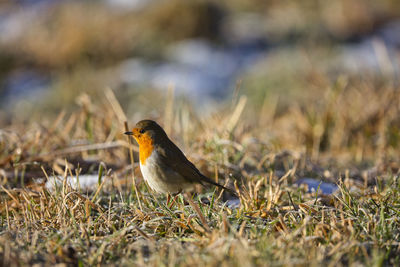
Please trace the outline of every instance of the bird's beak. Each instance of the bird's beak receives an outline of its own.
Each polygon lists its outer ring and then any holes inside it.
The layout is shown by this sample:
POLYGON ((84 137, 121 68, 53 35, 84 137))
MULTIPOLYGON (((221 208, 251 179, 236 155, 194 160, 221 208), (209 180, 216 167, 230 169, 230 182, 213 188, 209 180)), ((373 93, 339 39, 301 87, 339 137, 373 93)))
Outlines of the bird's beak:
POLYGON ((123 134, 127 135, 133 135, 133 132, 129 131, 128 131, 123 134))

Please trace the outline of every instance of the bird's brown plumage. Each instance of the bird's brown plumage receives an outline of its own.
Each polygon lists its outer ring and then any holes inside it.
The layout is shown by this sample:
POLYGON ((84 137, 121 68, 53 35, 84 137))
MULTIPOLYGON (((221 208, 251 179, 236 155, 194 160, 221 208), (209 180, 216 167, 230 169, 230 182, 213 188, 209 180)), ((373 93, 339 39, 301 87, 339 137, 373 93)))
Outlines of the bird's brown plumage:
MULTIPOLYGON (((200 184, 207 183, 220 187, 235 194, 233 190, 227 188, 217 183, 205 176, 196 168, 194 164, 189 161, 184 154, 168 137, 164 130, 155 121, 149 120, 142 120, 136 124, 132 131, 125 133, 133 136, 139 145, 139 150, 142 173, 145 176, 145 174, 150 177, 143 177, 147 180, 150 179, 156 179, 158 183, 182 183, 182 185, 200 183, 200 184), (154 155, 154 151, 156 151, 157 156, 153 161, 156 166, 150 168, 157 168, 160 175, 167 179, 160 179, 163 177, 157 177, 157 175, 149 175, 147 169, 144 173, 143 169, 149 157, 154 155), (180 175, 172 175, 168 176, 169 173, 176 173, 180 175), (178 179, 182 179, 182 181, 175 181, 178 179)), ((170 193, 177 193, 175 192, 167 192, 170 193)))

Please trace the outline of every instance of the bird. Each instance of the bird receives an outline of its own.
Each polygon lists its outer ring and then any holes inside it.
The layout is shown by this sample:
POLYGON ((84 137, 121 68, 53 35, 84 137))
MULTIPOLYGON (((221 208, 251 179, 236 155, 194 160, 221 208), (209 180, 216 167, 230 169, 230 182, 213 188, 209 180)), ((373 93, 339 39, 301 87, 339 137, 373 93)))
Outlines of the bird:
POLYGON ((133 136, 136 141, 139 145, 139 154, 140 168, 143 178, 153 190, 159 193, 173 194, 178 194, 185 190, 190 190, 196 184, 210 184, 218 187, 230 192, 236 196, 236 192, 214 181, 201 173, 191 161, 189 161, 182 151, 173 143, 159 124, 152 120, 141 120, 136 124, 132 130, 125 132, 126 135, 133 136))

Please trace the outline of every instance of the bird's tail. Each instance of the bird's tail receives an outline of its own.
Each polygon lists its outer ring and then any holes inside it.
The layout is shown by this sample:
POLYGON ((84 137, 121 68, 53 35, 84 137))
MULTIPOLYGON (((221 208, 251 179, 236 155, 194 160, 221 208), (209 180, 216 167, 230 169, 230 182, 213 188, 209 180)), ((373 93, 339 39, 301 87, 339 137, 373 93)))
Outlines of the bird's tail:
POLYGON ((216 186, 229 192, 235 196, 236 197, 238 197, 238 195, 235 190, 228 188, 218 183, 207 177, 203 175, 202 176, 203 180, 208 183, 216 186))

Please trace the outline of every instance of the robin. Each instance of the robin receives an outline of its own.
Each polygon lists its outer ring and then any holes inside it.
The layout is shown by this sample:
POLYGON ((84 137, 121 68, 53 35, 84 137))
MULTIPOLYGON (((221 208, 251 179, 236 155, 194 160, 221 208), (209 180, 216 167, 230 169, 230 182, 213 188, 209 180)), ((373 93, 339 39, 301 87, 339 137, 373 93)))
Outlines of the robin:
POLYGON ((182 192, 183 190, 192 188, 196 184, 201 184, 208 183, 226 190, 236 195, 234 191, 225 187, 205 176, 197 169, 193 163, 189 161, 183 153, 169 138, 161 126, 154 121, 150 120, 142 120, 136 124, 132 131, 125 132, 126 135, 132 135, 139 145, 139 151, 140 167, 143 177, 151 188, 159 193, 176 194, 182 192))

